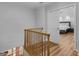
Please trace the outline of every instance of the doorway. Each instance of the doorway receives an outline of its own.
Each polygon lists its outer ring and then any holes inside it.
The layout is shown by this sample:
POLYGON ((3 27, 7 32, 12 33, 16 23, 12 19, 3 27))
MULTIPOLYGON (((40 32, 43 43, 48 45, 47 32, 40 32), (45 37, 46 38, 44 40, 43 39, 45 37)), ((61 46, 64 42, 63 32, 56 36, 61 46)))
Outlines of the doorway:
POLYGON ((75 45, 75 39, 76 41, 75 36, 75 32, 76 34, 75 29, 76 25, 75 27, 76 23, 75 12, 75 7, 73 6, 70 7, 64 8, 59 10, 59 29, 60 41, 60 45, 63 49, 63 51, 66 51, 62 54, 65 55, 71 55, 73 52, 75 48, 74 45, 75 47, 74 43, 75 45))
POLYGON ((61 51, 57 54, 60 55, 67 55, 65 56, 70 55, 72 55, 74 50, 76 47, 76 13, 75 15, 76 11, 75 13, 76 9, 75 6, 69 6, 55 10, 51 10, 48 12, 47 23, 48 27, 47 25, 48 28, 47 29, 50 34, 50 39, 54 42, 59 44, 61 51))

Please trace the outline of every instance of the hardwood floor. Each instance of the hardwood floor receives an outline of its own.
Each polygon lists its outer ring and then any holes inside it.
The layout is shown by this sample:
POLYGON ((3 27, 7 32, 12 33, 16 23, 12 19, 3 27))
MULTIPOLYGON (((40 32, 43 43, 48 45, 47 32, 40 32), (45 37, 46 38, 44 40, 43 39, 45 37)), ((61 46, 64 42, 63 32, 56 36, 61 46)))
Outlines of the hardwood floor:
MULTIPOLYGON (((74 42, 73 38, 74 34, 72 33, 68 33, 64 34, 60 34, 60 40, 59 47, 54 50, 53 51, 52 53, 51 51, 51 55, 54 56, 70 56, 74 55, 74 42)), ((53 47, 52 47, 51 50, 55 48, 53 47)))

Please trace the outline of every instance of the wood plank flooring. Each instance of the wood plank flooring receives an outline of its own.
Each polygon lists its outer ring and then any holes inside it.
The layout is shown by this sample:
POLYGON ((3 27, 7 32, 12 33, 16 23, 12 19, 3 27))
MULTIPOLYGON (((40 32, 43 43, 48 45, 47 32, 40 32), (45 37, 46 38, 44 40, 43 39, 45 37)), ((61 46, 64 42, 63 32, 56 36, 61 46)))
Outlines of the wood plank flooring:
MULTIPOLYGON (((67 33, 65 34, 60 34, 60 40, 59 47, 54 50, 51 52, 51 56, 73 56, 74 54, 74 42, 73 38, 74 34, 72 33, 67 33)), ((53 47, 52 47, 51 50, 55 48, 53 47)))

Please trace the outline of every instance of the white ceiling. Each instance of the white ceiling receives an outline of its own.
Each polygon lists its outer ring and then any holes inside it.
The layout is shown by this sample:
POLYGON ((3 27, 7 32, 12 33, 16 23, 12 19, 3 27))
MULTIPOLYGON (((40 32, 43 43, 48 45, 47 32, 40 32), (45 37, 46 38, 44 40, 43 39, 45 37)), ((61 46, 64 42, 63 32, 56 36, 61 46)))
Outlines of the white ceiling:
POLYGON ((24 6, 32 8, 36 8, 40 6, 44 6, 50 4, 52 2, 0 2, 0 5, 13 5, 18 6, 16 5, 20 6, 24 6))
POLYGON ((52 3, 53 7, 54 7, 60 4, 62 5, 67 3, 69 2, 61 2, 63 3, 57 2, 0 2, 0 6, 5 6, 3 5, 10 6, 22 6, 32 8, 39 8, 39 6, 45 6, 49 5, 49 7, 52 3))

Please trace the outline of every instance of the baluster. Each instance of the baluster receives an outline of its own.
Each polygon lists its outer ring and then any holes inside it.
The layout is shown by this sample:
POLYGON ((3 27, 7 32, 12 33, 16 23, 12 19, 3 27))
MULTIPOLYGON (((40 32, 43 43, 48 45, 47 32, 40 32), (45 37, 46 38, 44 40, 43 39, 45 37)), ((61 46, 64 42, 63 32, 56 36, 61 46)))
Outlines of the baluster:
POLYGON ((44 34, 44 57, 46 54, 46 36, 44 34))
POLYGON ((24 31, 24 47, 25 49, 27 45, 26 40, 27 42, 26 35, 26 28, 24 31))
POLYGON ((41 33, 42 40, 41 38, 42 46, 41 44, 42 55, 43 57, 43 35, 41 33))
POLYGON ((27 31, 27 48, 28 46, 28 29, 27 31))
POLYGON ((48 41, 47 50, 47 54, 49 57, 50 53, 50 48, 49 45, 50 47, 49 43, 49 39, 50 35, 48 35, 48 41))

